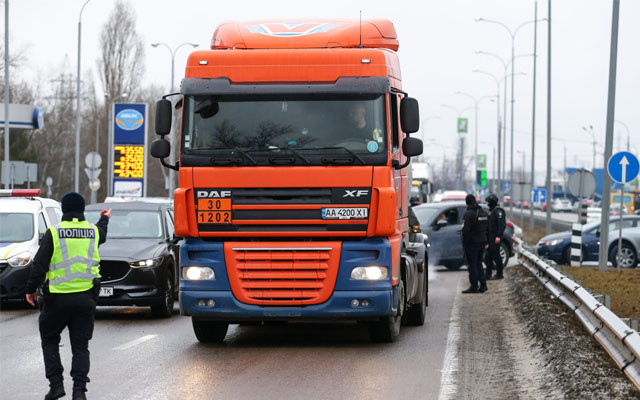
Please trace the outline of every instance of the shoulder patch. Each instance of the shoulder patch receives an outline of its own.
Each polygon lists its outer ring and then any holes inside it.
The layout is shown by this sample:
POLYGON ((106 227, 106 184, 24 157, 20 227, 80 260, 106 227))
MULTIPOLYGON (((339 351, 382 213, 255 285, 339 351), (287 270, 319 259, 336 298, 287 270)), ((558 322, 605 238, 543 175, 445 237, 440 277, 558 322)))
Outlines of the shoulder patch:
POLYGON ((503 218, 503 214, 502 211, 499 210, 497 214, 498 218, 503 218))

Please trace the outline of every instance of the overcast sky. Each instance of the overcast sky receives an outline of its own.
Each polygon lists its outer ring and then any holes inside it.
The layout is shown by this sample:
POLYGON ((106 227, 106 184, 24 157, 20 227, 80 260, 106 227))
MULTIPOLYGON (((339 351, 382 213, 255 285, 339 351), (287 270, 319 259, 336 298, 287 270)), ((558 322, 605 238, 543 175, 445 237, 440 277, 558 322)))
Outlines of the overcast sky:
MULTIPOLYGON (((162 83, 169 89, 170 57, 166 48, 151 48, 150 43, 165 42, 173 47, 184 42, 194 42, 208 49, 214 29, 221 21, 238 20, 317 18, 357 18, 360 9, 364 18, 388 18, 393 22, 398 33, 404 89, 419 100, 423 120, 436 116, 423 123, 426 145, 424 154, 435 163, 441 163, 443 148, 427 142, 432 140, 449 148, 446 152, 451 158, 455 150, 455 112, 439 106, 443 103, 462 109, 472 106, 471 100, 454 93, 463 90, 477 97, 494 94, 497 87, 491 77, 471 72, 480 68, 502 77, 503 68, 497 59, 475 54, 476 49, 496 53, 506 59, 510 58, 511 39, 505 29, 497 25, 473 21, 478 17, 497 20, 513 28, 534 18, 534 0, 479 0, 365 1, 325 0, 321 2, 243 0, 232 2, 196 0, 130 0, 129 4, 137 17, 137 27, 147 46, 145 83, 162 83)), ((592 139, 581 127, 593 125, 599 145, 597 151, 603 153, 607 102, 612 0, 553 0, 552 11, 552 100, 553 165, 561 169, 563 162, 563 144, 567 149, 569 166, 592 166, 592 139)), ((75 74, 77 54, 77 19, 84 0, 10 0, 10 51, 21 49, 26 51, 27 62, 21 76, 46 82, 54 77, 67 54, 70 72, 75 74)), ((640 29, 640 0, 622 0, 619 37, 616 108, 616 119, 627 125, 631 133, 632 151, 637 155, 640 148, 640 29)), ((516 72, 527 73, 515 79, 515 165, 521 165, 524 150, 526 169, 530 169, 533 57, 516 58, 516 72)), ((100 30, 113 6, 113 0, 91 0, 83 13, 82 60, 83 71, 96 70, 100 30)), ((546 125, 547 41, 547 24, 543 22, 538 25, 538 73, 536 133, 536 169, 544 170, 546 125)), ((489 154, 490 170, 492 146, 481 142, 496 142, 496 104, 485 100, 479 108, 479 150, 489 154)), ((533 53, 533 23, 522 28, 516 37, 516 55, 533 53)), ((183 75, 188 49, 182 48, 176 58, 176 85, 183 75)), ((614 149, 626 144, 627 133, 622 124, 616 123, 614 149)), ((539 1, 539 18, 547 17, 547 0, 539 1)), ((467 144, 473 146, 474 136, 472 131, 467 144)), ((604 159, 600 153, 597 163, 600 168, 604 159)))

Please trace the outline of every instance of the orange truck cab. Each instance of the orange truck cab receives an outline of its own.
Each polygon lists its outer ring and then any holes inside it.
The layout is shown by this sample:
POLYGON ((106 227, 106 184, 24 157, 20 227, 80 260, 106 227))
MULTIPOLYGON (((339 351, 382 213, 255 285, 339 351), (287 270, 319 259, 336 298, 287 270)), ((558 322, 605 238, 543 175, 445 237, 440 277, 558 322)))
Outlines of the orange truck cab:
POLYGON ((173 107, 165 95, 156 106, 156 131, 161 137, 152 144, 151 155, 179 173, 179 187, 174 194, 176 236, 183 237, 180 246, 180 310, 191 317, 195 334, 199 341, 218 342, 224 340, 229 324, 253 321, 351 320, 368 323, 373 341, 391 342, 398 336, 401 323, 423 325, 427 302, 427 263, 423 236, 409 235, 409 185, 406 169, 412 156, 422 154, 422 141, 408 136, 419 129, 418 102, 402 90, 396 33, 392 22, 383 19, 363 21, 339 20, 236 22, 222 23, 214 33, 210 50, 190 53, 177 107, 182 109, 179 161, 170 166, 165 160, 171 149, 165 136, 170 133, 173 107))

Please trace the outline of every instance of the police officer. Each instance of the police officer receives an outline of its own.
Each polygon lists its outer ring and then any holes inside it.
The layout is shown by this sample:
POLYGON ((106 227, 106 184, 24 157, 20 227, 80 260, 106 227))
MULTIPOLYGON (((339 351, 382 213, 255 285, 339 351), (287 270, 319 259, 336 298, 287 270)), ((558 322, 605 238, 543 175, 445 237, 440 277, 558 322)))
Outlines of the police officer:
POLYGON ((469 277, 470 287, 461 293, 474 293, 483 292, 487 290, 485 275, 482 266, 482 256, 487 240, 488 217, 485 211, 478 205, 474 195, 468 194, 465 200, 467 206, 467 210, 463 217, 462 238, 463 244, 463 248, 467 262, 469 277))
POLYGON ((491 280, 503 279, 503 268, 502 259, 500 255, 500 245, 502 236, 506 227, 505 214, 504 210, 499 205, 499 198, 494 194, 490 194, 485 198, 490 210, 489 217, 488 244, 485 257, 486 269, 486 280, 492 279, 491 280), (492 271, 495 267, 496 275, 492 278, 492 271))
POLYGON ((68 326, 72 350, 72 365, 70 373, 73 379, 73 399, 86 399, 86 387, 90 363, 88 343, 92 336, 94 325, 94 317, 99 287, 99 262, 98 245, 105 242, 111 209, 101 211, 100 221, 95 225, 86 221, 84 216, 85 200, 80 194, 72 192, 64 195, 61 201, 63 215, 60 224, 49 228, 42 239, 40 247, 34 258, 34 264, 26 288, 26 300, 33 306, 37 300, 36 289, 45 281, 43 303, 39 319, 39 327, 43 352, 46 376, 50 384, 50 389, 44 400, 57 399, 65 395, 63 383, 63 368, 60 358, 59 350, 60 334, 68 326))

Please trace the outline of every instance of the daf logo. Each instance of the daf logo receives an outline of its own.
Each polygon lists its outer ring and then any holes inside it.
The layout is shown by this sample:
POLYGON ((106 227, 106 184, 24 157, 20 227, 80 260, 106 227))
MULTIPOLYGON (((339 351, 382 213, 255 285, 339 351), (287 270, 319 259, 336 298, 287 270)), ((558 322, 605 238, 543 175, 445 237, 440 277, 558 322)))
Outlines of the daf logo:
POLYGON ((369 192, 368 190, 345 190, 345 195, 344 193, 343 197, 351 197, 355 198, 356 197, 367 196, 369 192))
POLYGON ((200 198, 224 198, 231 197, 231 191, 229 190, 198 190, 197 193, 197 197, 200 198))

